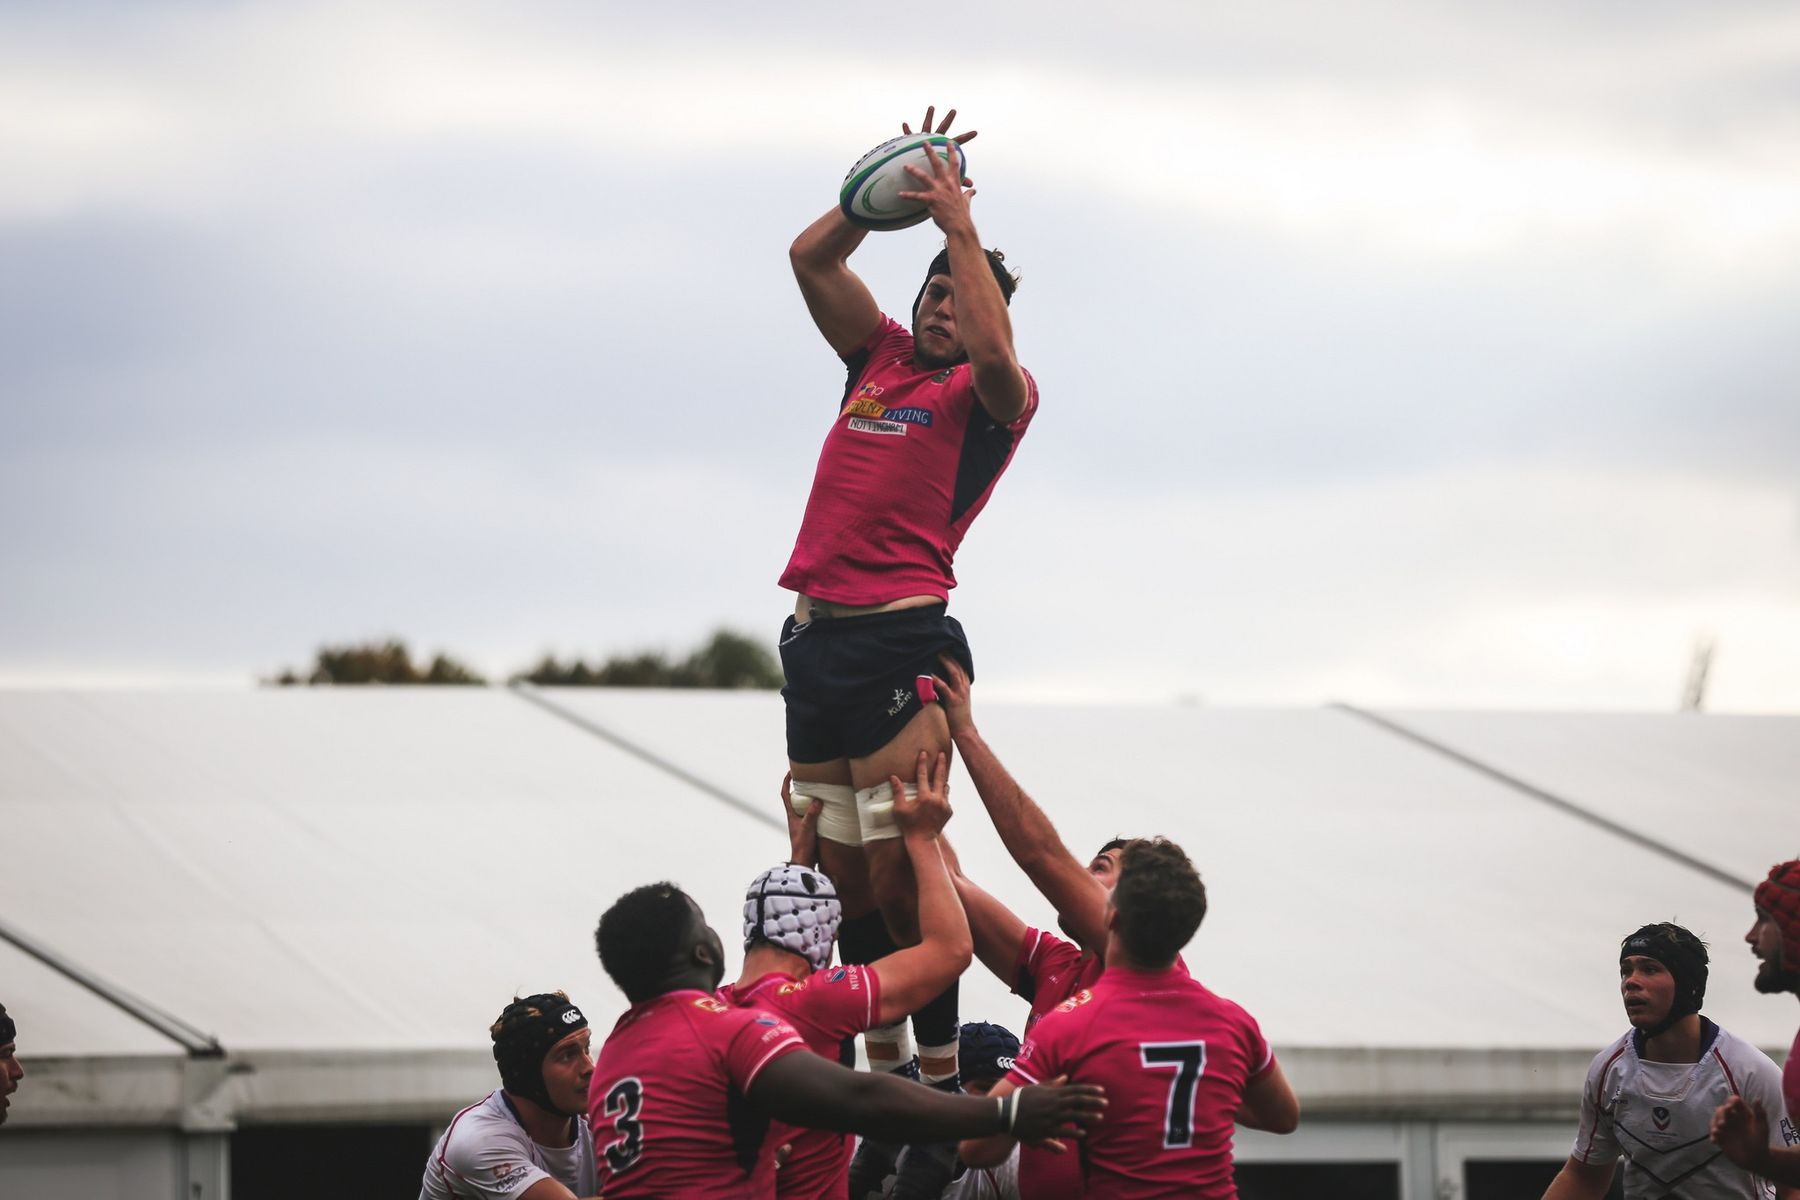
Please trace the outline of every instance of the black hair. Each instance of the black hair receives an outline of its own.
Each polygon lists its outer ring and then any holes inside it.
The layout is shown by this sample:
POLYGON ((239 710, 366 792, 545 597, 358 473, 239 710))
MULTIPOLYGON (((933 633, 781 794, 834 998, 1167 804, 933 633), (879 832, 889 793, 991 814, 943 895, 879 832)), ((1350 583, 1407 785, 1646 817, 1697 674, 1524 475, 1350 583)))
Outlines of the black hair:
POLYGON ((1094 857, 1098 857, 1114 850, 1123 850, 1129 843, 1129 839, 1121 837, 1114 837, 1097 850, 1094 857))
POLYGON ((595 931, 596 950, 607 973, 634 1004, 651 996, 676 959, 694 918, 689 897, 673 883, 665 881, 645 885, 623 895, 602 915, 595 931))
POLYGON ((1205 887, 1190 860, 1179 846, 1163 837, 1133 840, 1124 847, 1112 900, 1116 913, 1115 930, 1133 962, 1144 967, 1168 966, 1199 928, 1207 908, 1205 887))

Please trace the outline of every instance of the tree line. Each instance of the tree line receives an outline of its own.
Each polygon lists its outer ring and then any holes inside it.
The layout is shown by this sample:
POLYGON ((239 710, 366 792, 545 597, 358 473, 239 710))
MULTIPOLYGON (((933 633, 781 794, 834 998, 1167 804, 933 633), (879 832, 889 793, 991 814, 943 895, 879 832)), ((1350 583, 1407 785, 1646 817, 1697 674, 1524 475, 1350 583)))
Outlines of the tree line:
MULTIPOLYGON (((548 653, 531 668, 509 675, 508 682, 526 682, 540 686, 586 686, 680 688, 777 689, 784 683, 781 669, 770 651, 754 638, 722 628, 686 656, 676 657, 654 649, 604 658, 591 665, 583 658, 560 659, 548 653)), ((309 669, 286 668, 260 682, 273 686, 384 685, 484 685, 490 681, 461 660, 440 652, 427 661, 415 661, 403 640, 391 639, 364 643, 322 646, 309 669)))

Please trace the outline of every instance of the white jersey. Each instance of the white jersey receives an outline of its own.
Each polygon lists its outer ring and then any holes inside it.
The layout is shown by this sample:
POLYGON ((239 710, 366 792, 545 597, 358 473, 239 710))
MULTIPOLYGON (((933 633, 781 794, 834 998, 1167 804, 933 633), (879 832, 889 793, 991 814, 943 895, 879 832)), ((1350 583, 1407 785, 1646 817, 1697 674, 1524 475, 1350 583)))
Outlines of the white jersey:
POLYGON ((1708 1138, 1712 1113, 1734 1094, 1761 1101, 1770 1116, 1771 1145, 1782 1146, 1779 1114, 1784 1111, 1780 1071, 1766 1055, 1703 1017, 1700 1061, 1693 1063, 1664 1063, 1641 1060, 1637 1032, 1626 1033, 1592 1060, 1583 1094, 1581 1124, 1571 1157, 1583 1163, 1609 1163, 1625 1156, 1624 1193, 1628 1200, 1772 1200, 1775 1187, 1730 1162, 1708 1138))
POLYGON ((940 1200, 1021 1200, 1017 1180, 1018 1174, 1019 1148, 1015 1146, 1005 1161, 993 1168, 963 1168, 963 1173, 944 1189, 940 1200))
MULTIPOLYGON (((944 1188, 939 1200, 1021 1200, 1018 1185, 1019 1148, 1015 1145, 1007 1159, 998 1166, 991 1168, 971 1168, 958 1166, 962 1173, 944 1188)), ((884 1182, 881 1195, 885 1198, 891 1196, 896 1178, 890 1174, 884 1182)))
POLYGON ((592 1197, 598 1192, 593 1142, 585 1117, 573 1118, 577 1130, 571 1147, 546 1147, 531 1140, 499 1089, 480 1102, 458 1113, 432 1151, 425 1170, 420 1200, 511 1200, 544 1178, 554 1178, 578 1197, 592 1197))

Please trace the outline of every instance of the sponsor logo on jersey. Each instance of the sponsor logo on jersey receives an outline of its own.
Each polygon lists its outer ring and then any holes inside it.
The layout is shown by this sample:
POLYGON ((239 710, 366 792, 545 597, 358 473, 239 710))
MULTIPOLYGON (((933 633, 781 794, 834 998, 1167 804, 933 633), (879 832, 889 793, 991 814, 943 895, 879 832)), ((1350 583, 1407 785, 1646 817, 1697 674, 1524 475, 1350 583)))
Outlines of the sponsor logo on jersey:
POLYGON ((1665 1131, 1669 1128, 1670 1112, 1666 1107, 1656 1105, 1652 1110, 1653 1121, 1658 1131, 1665 1131))
POLYGON ((875 420, 852 416, 847 426, 853 431, 876 434, 906 436, 907 426, 903 423, 881 420, 875 420))
POLYGON ((891 705, 886 711, 886 715, 892 717, 898 715, 913 697, 913 693, 909 690, 901 689, 895 689, 891 705))
POLYGON ((1075 993, 1066 1001, 1058 1007, 1058 1011, 1065 1012, 1071 1011, 1089 1002, 1092 998, 1092 992, 1088 989, 1081 989, 1075 993))
POLYGON ((692 1002, 694 1007, 707 1011, 717 1013, 730 1012, 729 1006, 711 997, 699 997, 692 1002))
POLYGON ((865 383, 858 389, 857 396, 859 400, 872 400, 883 393, 885 389, 881 386, 873 383, 865 383))
POLYGON ((835 983, 840 982, 847 976, 848 972, 846 967, 840 966, 833 971, 829 978, 829 982, 835 983))
POLYGON ((503 1191, 509 1189, 522 1181, 529 1171, 528 1165, 521 1163, 507 1163, 492 1168, 494 1179, 493 1189, 503 1191))
POLYGON ((806 985, 804 981, 790 982, 779 985, 776 990, 776 994, 783 996, 792 994, 800 991, 804 989, 806 985))
POLYGON ((1786 1146, 1793 1146, 1800 1145, 1800 1129, 1797 1129, 1794 1120, 1790 1117, 1781 1120, 1781 1132, 1786 1146))
POLYGON ((950 377, 955 368, 945 368, 931 377, 930 382, 937 385, 943 385, 950 377))
POLYGON ((934 417, 931 409, 915 406, 891 408, 872 399, 860 398, 852 401, 844 411, 852 418, 880 419, 889 422, 929 427, 933 425, 934 417))
POLYGON ((759 1017, 755 1019, 755 1023, 765 1026, 775 1026, 780 1023, 774 1018, 770 1017, 759 1017))

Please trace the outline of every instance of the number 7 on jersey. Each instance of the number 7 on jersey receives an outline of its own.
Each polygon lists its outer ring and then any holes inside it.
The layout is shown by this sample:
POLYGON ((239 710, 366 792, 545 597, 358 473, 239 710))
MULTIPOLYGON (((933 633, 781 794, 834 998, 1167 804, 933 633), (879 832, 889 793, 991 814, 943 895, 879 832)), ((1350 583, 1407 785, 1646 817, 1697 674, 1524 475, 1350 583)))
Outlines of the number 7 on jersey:
POLYGON ((1175 1043, 1140 1043, 1141 1063, 1148 1069, 1174 1069, 1167 1106, 1164 1140, 1164 1148, 1189 1148, 1193 1142, 1193 1116, 1196 1088, 1204 1071, 1206 1055, 1204 1042, 1179 1042, 1175 1043))

